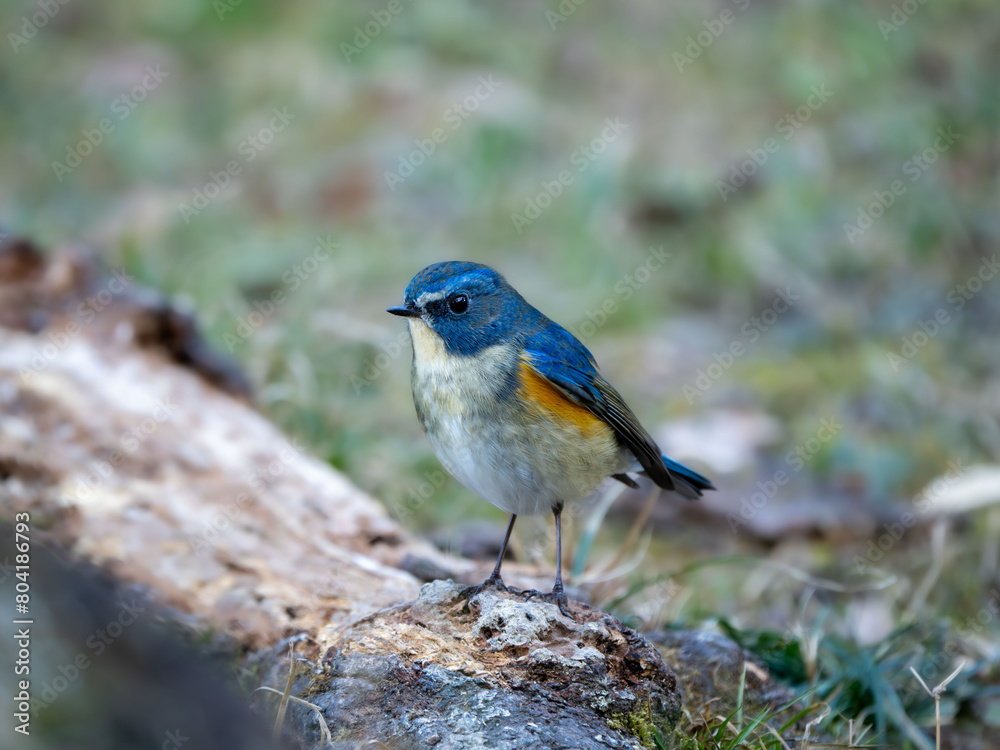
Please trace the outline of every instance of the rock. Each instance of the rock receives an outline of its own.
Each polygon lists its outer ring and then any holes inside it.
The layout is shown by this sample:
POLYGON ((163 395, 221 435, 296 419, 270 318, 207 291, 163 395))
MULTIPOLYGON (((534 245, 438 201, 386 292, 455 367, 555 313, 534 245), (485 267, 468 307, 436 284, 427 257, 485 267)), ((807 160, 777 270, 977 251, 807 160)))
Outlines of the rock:
POLYGON ((395 748, 434 747, 438 749, 556 747, 601 748, 649 748, 654 727, 667 734, 680 715, 680 697, 673 673, 650 643, 610 615, 572 601, 569 608, 576 621, 563 617, 555 605, 515 593, 488 589, 468 599, 464 586, 448 580, 425 584, 414 602, 382 610, 346 630, 321 659, 321 671, 302 696, 321 708, 340 748, 354 748, 367 742, 385 742, 395 748))
POLYGON ((399 568, 409 573, 419 580, 424 582, 428 582, 440 579, 445 579, 453 577, 452 571, 434 560, 407 553, 399 564, 399 568))
POLYGON ((764 663, 723 635, 702 631, 668 631, 649 635, 649 640, 659 647, 663 657, 674 669, 685 696, 686 704, 693 708, 716 700, 715 712, 727 715, 737 708, 740 682, 745 666, 744 703, 744 714, 751 716, 766 708, 775 709, 796 697, 783 685, 775 681, 764 663))

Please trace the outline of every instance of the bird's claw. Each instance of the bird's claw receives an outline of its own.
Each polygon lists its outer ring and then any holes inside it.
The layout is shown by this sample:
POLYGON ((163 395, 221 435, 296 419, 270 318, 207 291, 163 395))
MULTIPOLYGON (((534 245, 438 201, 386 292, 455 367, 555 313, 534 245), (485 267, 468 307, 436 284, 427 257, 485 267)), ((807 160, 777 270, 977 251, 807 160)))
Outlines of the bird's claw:
POLYGON ((483 591, 489 589, 505 592, 510 591, 503 581, 499 574, 494 573, 481 584, 474 586, 469 586, 462 590, 461 595, 470 599, 474 597, 483 591))
POLYGON ((461 596, 471 599, 485 590, 490 589, 522 596, 527 600, 537 597, 549 603, 556 604, 562 615, 572 620, 576 621, 567 609, 568 599, 562 587, 557 584, 550 593, 544 593, 534 589, 524 590, 508 587, 498 574, 494 574, 481 584, 467 587, 461 591, 461 596))
POLYGON ((563 615, 571 620, 576 620, 567 610, 568 598, 561 587, 555 587, 550 593, 544 593, 534 589, 522 591, 521 594, 527 599, 531 599, 537 597, 549 603, 556 604, 563 615))

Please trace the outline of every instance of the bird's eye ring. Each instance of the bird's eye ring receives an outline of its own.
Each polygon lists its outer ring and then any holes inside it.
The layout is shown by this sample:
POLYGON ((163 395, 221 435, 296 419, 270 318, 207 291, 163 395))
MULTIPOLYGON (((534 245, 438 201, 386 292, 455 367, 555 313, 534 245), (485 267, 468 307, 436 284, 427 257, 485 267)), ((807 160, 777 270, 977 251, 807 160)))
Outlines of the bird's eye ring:
POLYGON ((463 314, 467 311, 469 304, 469 299, 467 295, 463 294, 457 294, 448 298, 447 303, 450 311, 455 314, 463 314))

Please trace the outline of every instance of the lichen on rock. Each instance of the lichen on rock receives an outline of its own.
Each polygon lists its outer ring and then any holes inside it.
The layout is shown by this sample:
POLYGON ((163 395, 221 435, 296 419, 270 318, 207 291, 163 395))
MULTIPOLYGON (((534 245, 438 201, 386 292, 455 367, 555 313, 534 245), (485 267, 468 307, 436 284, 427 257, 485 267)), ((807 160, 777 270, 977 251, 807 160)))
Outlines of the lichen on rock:
POLYGON ((321 707, 334 735, 346 746, 377 739, 395 747, 471 748, 582 747, 642 748, 648 744, 615 716, 645 716, 646 725, 666 729, 680 718, 680 699, 673 674, 652 645, 612 616, 573 601, 569 607, 574 620, 560 614, 557 606, 510 591, 485 590, 470 597, 466 588, 449 580, 425 584, 415 602, 382 610, 350 627, 321 660, 323 675, 311 688, 309 700, 321 707))

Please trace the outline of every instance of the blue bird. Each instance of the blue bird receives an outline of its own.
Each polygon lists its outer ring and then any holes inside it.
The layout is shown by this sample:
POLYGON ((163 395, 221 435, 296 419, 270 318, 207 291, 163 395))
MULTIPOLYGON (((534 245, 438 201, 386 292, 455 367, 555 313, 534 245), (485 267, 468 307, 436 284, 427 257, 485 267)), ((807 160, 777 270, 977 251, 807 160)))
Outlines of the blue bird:
POLYGON ((592 353, 568 331, 534 308, 493 268, 472 262, 451 261, 430 265, 418 273, 407 286, 403 305, 389 308, 387 312, 407 318, 413 351, 412 390, 417 416, 440 462, 461 484, 512 516, 492 575, 479 587, 505 588, 499 572, 517 515, 552 512, 555 518, 557 571, 554 587, 544 598, 554 603, 568 617, 561 573, 561 513, 566 504, 588 497, 608 476, 636 488, 630 472, 644 474, 659 486, 693 500, 714 486, 704 476, 666 457, 613 386, 598 371, 592 353))

